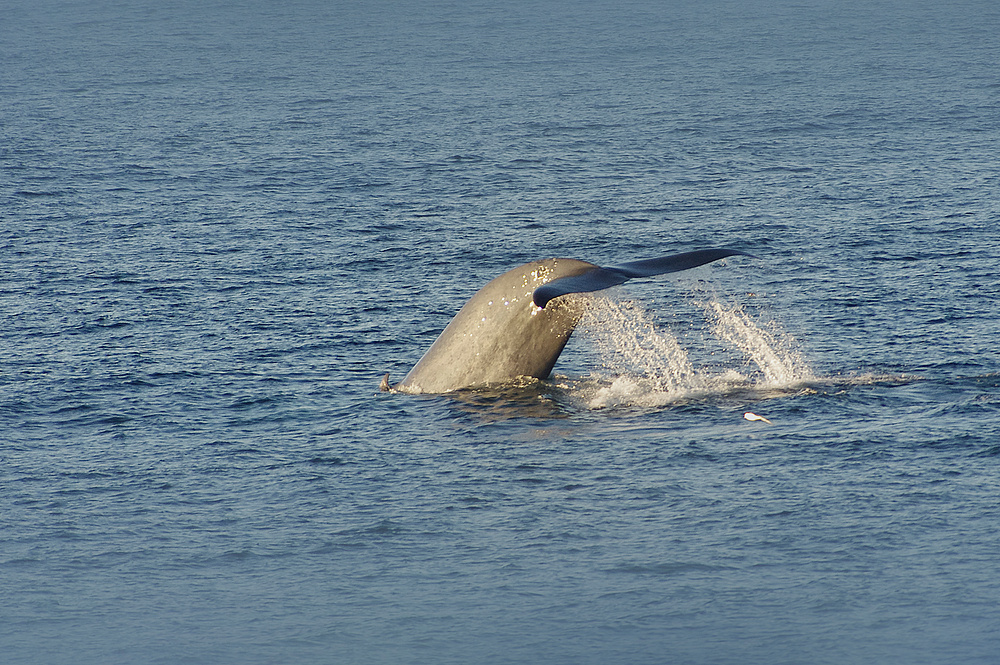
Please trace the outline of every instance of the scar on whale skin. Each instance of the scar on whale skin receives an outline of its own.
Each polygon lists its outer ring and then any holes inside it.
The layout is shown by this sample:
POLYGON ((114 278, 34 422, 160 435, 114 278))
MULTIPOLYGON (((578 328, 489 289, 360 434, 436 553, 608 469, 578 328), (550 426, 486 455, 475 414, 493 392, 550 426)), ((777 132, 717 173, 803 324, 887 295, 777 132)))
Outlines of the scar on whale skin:
POLYGON ((530 262, 506 272, 485 285, 465 304, 424 355, 399 384, 390 387, 388 373, 382 379, 379 389, 410 393, 443 393, 464 388, 508 382, 519 377, 547 378, 584 312, 580 301, 560 297, 570 294, 602 290, 635 278, 648 277, 689 269, 726 257, 739 255, 757 258, 750 254, 732 249, 705 249, 648 260, 626 263, 616 267, 603 267, 576 259, 552 258, 530 262))

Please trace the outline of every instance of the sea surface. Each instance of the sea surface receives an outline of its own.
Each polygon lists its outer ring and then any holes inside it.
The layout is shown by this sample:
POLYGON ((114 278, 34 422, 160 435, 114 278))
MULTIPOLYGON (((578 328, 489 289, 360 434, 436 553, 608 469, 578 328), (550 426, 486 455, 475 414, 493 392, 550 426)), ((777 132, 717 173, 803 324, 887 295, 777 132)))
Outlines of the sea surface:
POLYGON ((1000 8, 993 0, 444 1, 8 0, 0 24, 0 656, 9 665, 226 664, 995 664, 1000 662, 1000 8), (548 380, 419 397, 377 390, 383 373, 400 381, 466 300, 490 279, 526 261, 559 255, 609 265, 709 247, 730 247, 754 254, 585 296, 589 312, 548 380))

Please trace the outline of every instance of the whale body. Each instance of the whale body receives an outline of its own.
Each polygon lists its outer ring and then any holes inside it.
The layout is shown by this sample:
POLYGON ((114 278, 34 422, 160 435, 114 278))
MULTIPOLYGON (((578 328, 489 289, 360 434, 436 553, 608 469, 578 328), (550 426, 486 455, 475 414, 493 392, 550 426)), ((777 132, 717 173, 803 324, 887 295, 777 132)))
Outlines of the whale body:
MULTIPOLYGON (((731 249, 706 249, 606 268, 577 259, 553 258, 529 262, 500 275, 481 288, 462 308, 420 360, 392 391, 412 393, 443 393, 465 388, 508 382, 520 377, 547 378, 584 312, 582 300, 561 297, 569 294, 601 290, 638 277, 648 277, 692 268, 729 256, 751 254, 731 249)), ((387 374, 382 383, 382 390, 390 389, 387 374)))

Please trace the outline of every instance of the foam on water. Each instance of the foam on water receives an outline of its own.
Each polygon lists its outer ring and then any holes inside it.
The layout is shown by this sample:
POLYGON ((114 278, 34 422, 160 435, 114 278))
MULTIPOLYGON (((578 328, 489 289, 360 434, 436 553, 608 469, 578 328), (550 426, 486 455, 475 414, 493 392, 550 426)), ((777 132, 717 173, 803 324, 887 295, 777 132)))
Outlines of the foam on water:
POLYGON ((694 303, 705 315, 703 334, 690 340, 700 348, 685 348, 673 332, 656 324, 650 313, 633 301, 596 297, 587 309, 580 328, 591 341, 600 361, 600 369, 573 387, 589 408, 596 409, 617 406, 658 406, 710 395, 749 390, 757 392, 788 392, 816 379, 798 349, 795 340, 776 323, 756 321, 742 306, 723 303, 716 297, 694 303), (723 352, 710 351, 709 357, 736 355, 721 365, 696 366, 691 357, 691 352, 705 353, 708 346, 725 345, 723 352))

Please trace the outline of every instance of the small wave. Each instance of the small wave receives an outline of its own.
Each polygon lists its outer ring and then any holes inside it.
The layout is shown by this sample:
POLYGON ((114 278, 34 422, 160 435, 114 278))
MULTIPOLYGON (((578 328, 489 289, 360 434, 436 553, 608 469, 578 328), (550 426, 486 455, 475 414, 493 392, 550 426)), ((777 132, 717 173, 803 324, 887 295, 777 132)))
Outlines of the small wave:
POLYGON ((27 198, 32 198, 53 197, 60 196, 64 192, 56 190, 25 190, 15 190, 15 195, 27 198))
POLYGON ((614 573, 673 576, 702 572, 709 573, 724 570, 726 566, 713 565, 694 562, 662 562, 664 563, 630 564, 624 564, 608 569, 607 572, 614 573))

